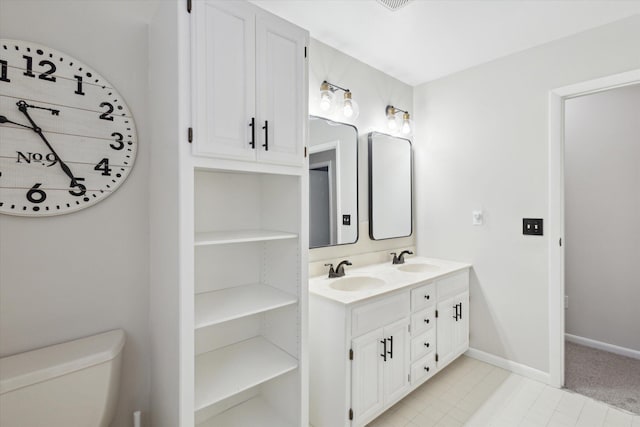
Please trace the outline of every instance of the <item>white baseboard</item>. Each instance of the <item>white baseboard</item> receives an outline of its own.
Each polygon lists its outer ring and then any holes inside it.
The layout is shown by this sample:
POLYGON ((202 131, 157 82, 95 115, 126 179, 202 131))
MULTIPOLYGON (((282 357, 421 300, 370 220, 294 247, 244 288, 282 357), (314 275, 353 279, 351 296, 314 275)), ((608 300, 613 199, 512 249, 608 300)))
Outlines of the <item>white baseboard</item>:
POLYGON ((465 355, 473 358, 493 365, 499 367, 530 379, 536 380, 545 384, 550 384, 550 374, 536 369, 510 360, 488 353, 473 348, 469 348, 465 354, 465 355))
POLYGON ((587 338, 565 333, 565 339, 570 342, 593 348, 606 351, 620 355, 636 359, 640 359, 640 351, 618 346, 594 340, 587 338))

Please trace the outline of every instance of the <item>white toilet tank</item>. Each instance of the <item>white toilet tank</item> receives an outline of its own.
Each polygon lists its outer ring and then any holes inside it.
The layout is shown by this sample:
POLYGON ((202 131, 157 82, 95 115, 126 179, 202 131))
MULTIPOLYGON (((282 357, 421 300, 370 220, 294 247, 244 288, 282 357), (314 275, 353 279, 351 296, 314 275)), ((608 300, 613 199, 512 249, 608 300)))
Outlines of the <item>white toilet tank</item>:
POLYGON ((124 330, 114 330, 108 332, 7 357, 0 358, 0 427, 108 427, 112 420, 117 402, 122 350, 125 342, 124 330))

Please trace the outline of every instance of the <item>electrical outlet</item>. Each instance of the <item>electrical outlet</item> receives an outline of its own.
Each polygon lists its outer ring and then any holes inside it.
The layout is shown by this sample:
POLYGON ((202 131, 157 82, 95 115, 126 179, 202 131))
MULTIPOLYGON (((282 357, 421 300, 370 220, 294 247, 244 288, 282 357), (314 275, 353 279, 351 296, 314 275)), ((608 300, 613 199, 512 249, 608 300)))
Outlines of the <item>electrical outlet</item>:
POLYGON ((342 223, 347 226, 351 225, 351 215, 347 214, 343 215, 342 216, 342 223))
POLYGON ((523 218, 523 235, 536 235, 543 236, 543 219, 539 218, 536 219, 532 218, 523 218))

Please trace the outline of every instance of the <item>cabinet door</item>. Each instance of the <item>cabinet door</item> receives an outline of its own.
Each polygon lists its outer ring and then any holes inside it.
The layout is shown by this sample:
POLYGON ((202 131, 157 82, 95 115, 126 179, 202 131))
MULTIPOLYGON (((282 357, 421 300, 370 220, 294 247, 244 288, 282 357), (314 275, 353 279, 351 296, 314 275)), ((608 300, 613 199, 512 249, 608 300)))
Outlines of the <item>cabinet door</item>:
POLYGON ((380 328, 353 340, 352 347, 354 354, 354 359, 352 363, 352 408, 354 415, 353 425, 360 425, 361 422, 365 422, 382 410, 384 403, 383 396, 383 359, 381 355, 383 351, 383 346, 381 342, 383 339, 383 329, 380 328))
POLYGON ((469 346, 469 292, 465 292, 455 297, 455 303, 460 304, 458 312, 459 314, 457 322, 455 322, 455 353, 458 354, 467 350, 469 346))
POLYGON ((451 297, 437 304, 438 317, 437 318, 437 338, 438 369, 446 364, 452 359, 456 349, 456 337, 455 304, 457 304, 456 297, 451 297))
POLYGON ((244 160, 256 159, 255 152, 251 145, 251 118, 255 116, 255 10, 250 4, 242 2, 204 1, 194 3, 192 43, 193 65, 194 132, 193 153, 197 155, 244 160))
POLYGON ((404 396, 410 387, 409 379, 410 339, 408 330, 409 322, 409 318, 404 318, 384 328, 383 339, 387 338, 387 361, 383 362, 384 368, 384 402, 385 406, 398 400, 404 396))
POLYGON ((257 96, 257 115, 258 125, 257 132, 259 143, 257 147, 257 157, 259 161, 296 166, 301 166, 303 162, 304 123, 307 119, 307 91, 305 83, 306 75, 304 52, 307 32, 271 14, 259 13, 256 20, 257 96))

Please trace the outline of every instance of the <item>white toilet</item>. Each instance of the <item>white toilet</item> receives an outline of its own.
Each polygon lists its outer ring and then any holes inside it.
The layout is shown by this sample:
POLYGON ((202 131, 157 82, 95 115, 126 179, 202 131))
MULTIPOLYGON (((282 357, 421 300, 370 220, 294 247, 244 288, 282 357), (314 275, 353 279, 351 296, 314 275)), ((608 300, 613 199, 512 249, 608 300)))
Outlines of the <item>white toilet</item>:
POLYGON ((125 341, 124 330, 114 330, 108 332, 3 358, 0 359, 0 427, 108 427, 112 421, 117 400, 122 352, 125 341))

